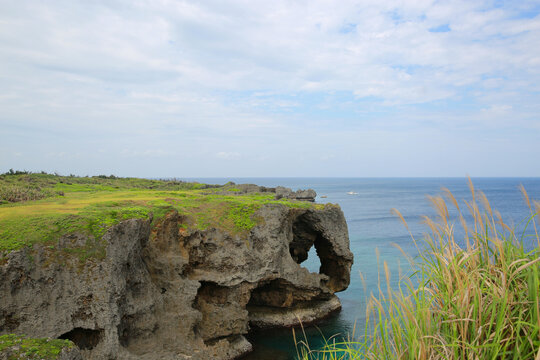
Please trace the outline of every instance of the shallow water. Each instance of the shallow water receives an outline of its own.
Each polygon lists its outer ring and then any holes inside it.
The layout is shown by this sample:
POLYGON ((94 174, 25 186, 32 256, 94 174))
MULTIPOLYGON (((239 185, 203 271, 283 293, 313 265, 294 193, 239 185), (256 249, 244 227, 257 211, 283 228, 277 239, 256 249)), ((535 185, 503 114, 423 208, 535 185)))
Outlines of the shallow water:
MULTIPOLYGON (((450 189, 463 208, 463 199, 470 200, 467 179, 463 178, 207 178, 203 179, 188 179, 207 183, 222 184, 231 181, 238 183, 253 183, 265 186, 276 186, 280 185, 297 189, 313 188, 318 194, 316 201, 323 203, 328 202, 340 204, 348 223, 351 250, 356 258, 351 275, 351 284, 347 290, 338 294, 342 304, 342 312, 306 330, 306 336, 312 349, 323 345, 324 339, 336 334, 348 335, 352 333, 356 323, 356 335, 361 334, 365 320, 365 298, 372 292, 377 293, 378 275, 376 249, 380 252, 380 263, 386 260, 392 273, 391 282, 396 287, 400 270, 405 274, 410 270, 403 254, 391 244, 396 243, 407 253, 414 256, 417 252, 406 229, 399 219, 389 211, 393 208, 398 209, 406 219, 415 238, 420 239, 427 230, 420 222, 420 215, 435 216, 434 211, 427 200, 426 195, 442 195, 441 186, 450 189), (363 274, 366 283, 364 288, 359 272, 363 274), (357 192, 357 195, 347 195, 349 191, 357 192), (328 198, 319 198, 325 194, 328 198)), ((518 188, 520 184, 524 185, 531 198, 540 199, 540 178, 478 178, 473 180, 476 189, 485 193, 493 208, 498 210, 508 224, 516 224, 521 233, 523 227, 522 221, 529 216, 529 211, 518 188)), ((245 359, 259 360, 270 359, 277 360, 295 359, 296 352, 291 329, 281 329, 252 333, 250 338, 256 350, 245 359)), ((301 264, 311 271, 318 272, 319 262, 313 250, 306 261, 301 264)), ((301 330, 296 330, 297 338, 304 339, 301 330)))

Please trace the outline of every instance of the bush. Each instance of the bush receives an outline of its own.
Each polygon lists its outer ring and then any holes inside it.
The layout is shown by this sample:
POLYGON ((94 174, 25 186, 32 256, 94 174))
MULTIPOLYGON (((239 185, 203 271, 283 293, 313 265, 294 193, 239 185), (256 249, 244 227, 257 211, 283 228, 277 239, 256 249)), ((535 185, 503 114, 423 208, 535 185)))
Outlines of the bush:
POLYGON ((47 196, 44 192, 39 189, 30 188, 24 187, 11 186, 8 186, 0 188, 0 201, 12 202, 16 202, 34 200, 38 200, 43 198, 47 196))
POLYGON ((18 175, 31 174, 31 172, 24 170, 25 171, 15 170, 11 169, 2 175, 18 175))

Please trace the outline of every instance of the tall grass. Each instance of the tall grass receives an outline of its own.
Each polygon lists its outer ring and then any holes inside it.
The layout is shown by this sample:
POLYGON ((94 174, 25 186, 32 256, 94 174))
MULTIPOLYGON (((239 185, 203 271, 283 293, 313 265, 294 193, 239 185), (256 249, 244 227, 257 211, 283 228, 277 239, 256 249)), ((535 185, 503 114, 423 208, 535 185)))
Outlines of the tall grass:
MULTIPOLYGON (((410 259, 414 272, 411 278, 402 279, 397 290, 390 288, 390 273, 385 262, 384 269, 387 286, 379 285, 378 296, 372 295, 367 304, 365 334, 357 340, 341 341, 330 339, 322 350, 310 350, 306 342, 298 342, 299 358, 304 359, 529 359, 540 360, 540 242, 536 222, 540 217, 540 203, 531 200, 522 186, 521 190, 531 213, 525 224, 535 233, 525 241, 534 248, 530 251, 524 246, 525 234, 518 235, 491 206, 485 195, 477 191, 469 179, 472 200, 465 202, 462 208, 449 190, 445 189, 445 197, 429 197, 437 213, 437 218, 423 217, 429 231, 421 243, 410 234, 420 253, 416 261, 410 259), (457 218, 462 228, 458 239, 454 223, 450 219, 448 203, 457 210, 457 218), (463 209, 470 214, 473 222, 465 220, 463 209)), ((393 210, 408 228, 407 224, 399 211, 393 210)))

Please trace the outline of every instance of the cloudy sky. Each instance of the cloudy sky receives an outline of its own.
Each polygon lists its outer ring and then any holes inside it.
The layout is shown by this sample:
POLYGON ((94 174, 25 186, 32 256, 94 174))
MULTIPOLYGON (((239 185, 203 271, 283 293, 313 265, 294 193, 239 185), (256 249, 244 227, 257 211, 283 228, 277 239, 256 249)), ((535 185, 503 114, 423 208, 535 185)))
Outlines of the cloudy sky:
POLYGON ((540 176, 540 1, 433 1, 429 0, 297 1, 157 1, 78 1, 74 0, 22 1, 0 0, 0 172, 15 169, 56 171, 65 174, 109 174, 152 177, 293 176, 521 176, 540 176))

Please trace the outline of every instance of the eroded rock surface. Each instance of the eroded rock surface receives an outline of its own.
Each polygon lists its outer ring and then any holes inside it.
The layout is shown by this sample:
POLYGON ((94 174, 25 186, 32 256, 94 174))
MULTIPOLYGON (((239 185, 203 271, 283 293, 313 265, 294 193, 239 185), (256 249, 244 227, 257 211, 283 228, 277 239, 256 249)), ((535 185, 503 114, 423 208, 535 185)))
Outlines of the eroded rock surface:
POLYGON ((75 234, 60 241, 59 246, 68 248, 65 252, 37 246, 32 250, 27 249, 11 252, 0 266, 0 333, 19 333, 31 336, 69 339, 77 344, 83 359, 233 359, 251 350, 251 345, 244 336, 252 327, 291 326, 301 322, 313 322, 340 308, 340 302, 333 293, 347 289, 353 257, 349 249, 347 228, 342 211, 337 206, 327 205, 322 209, 291 208, 280 204, 267 204, 257 211, 258 224, 248 234, 234 235, 215 229, 187 231, 181 225, 189 219, 175 212, 169 214, 151 230, 150 220, 127 220, 109 229, 104 238, 108 245, 106 255, 102 260, 91 259, 83 262, 71 254, 86 241, 75 234), (311 273, 301 265, 313 245, 321 261, 320 273, 311 273))

